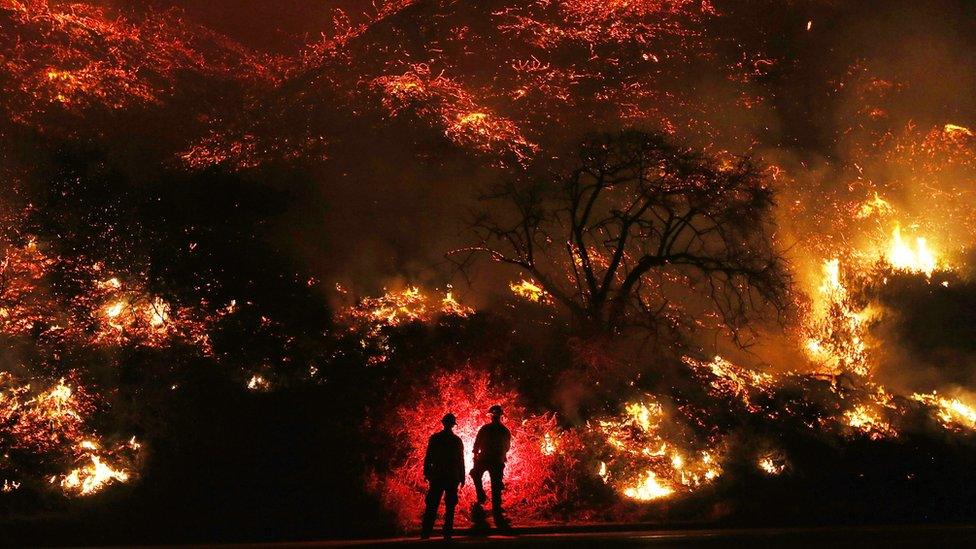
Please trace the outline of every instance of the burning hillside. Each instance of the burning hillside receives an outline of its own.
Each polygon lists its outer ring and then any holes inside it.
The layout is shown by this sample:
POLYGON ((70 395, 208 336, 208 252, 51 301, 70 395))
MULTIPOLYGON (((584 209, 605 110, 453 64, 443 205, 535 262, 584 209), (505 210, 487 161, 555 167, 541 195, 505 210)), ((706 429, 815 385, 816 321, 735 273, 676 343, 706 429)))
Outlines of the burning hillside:
MULTIPOLYGON (((901 0, 882 7, 830 1, 417 0, 293 2, 257 36, 247 2, 236 14, 181 0, 151 2, 0 0, 0 223, 0 501, 16 543, 110 543, 262 540, 407 532, 421 524, 426 443, 446 412, 455 414, 466 472, 474 466, 472 445, 491 405, 500 405, 512 436, 502 495, 513 523, 649 522, 760 523, 972 520, 972 471, 976 469, 976 109, 975 20, 970 10, 947 0, 924 6, 901 0)), ((460 490, 458 525, 481 527, 485 513, 469 484, 460 490)))
POLYGON ((75 112, 99 108, 117 110, 163 101, 171 92, 181 72, 198 72, 213 78, 231 78, 239 76, 256 79, 270 79, 275 77, 260 65, 260 59, 203 28, 187 24, 175 13, 164 13, 143 17, 126 18, 96 6, 84 4, 57 5, 35 0, 8 0, 0 8, 6 30, 3 47, 10 56, 5 63, 5 81, 19 83, 18 88, 5 90, 3 100, 8 116, 17 121, 27 123, 36 122, 51 109, 61 108, 75 112))

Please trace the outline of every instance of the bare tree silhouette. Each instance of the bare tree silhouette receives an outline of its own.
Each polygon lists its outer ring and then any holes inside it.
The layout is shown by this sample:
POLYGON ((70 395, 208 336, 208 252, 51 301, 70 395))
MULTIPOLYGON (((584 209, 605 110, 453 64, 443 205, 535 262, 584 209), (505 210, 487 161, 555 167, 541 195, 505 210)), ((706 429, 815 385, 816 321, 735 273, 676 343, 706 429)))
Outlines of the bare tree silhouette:
POLYGON ((617 333, 637 327, 657 336, 669 333, 675 337, 710 315, 741 345, 747 344, 742 331, 759 314, 772 310, 779 316, 787 307, 790 278, 784 259, 773 243, 773 193, 757 166, 749 158, 717 159, 670 144, 663 136, 633 130, 591 137, 580 146, 577 167, 568 173, 529 182, 508 181, 484 196, 485 205, 471 222, 476 241, 470 246, 452 253, 463 266, 480 254, 513 266, 534 279, 557 302, 570 311, 581 329, 617 333))

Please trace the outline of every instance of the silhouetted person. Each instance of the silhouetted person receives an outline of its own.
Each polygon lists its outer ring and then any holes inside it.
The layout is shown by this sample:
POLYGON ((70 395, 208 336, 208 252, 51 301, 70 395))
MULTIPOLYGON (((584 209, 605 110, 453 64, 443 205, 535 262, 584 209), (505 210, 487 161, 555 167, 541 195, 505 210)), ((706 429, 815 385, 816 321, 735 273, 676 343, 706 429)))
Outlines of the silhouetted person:
POLYGON ((503 476, 506 457, 511 445, 511 432, 500 422, 503 412, 501 406, 495 405, 488 409, 492 421, 482 426, 478 433, 474 445, 474 464, 471 474, 477 494, 478 503, 483 504, 487 499, 482 483, 484 473, 488 471, 491 485, 492 501, 492 514, 497 528, 508 528, 508 523, 504 517, 502 504, 503 476))
POLYGON ((443 532, 445 539, 450 539, 452 534, 455 509, 458 499, 458 488, 465 483, 464 469, 463 444, 461 439, 451 431, 456 424, 456 417, 449 412, 442 418, 443 429, 430 437, 425 455, 423 474, 429 485, 425 500, 426 506, 423 518, 421 537, 425 539, 429 538, 433 528, 442 494, 445 502, 445 511, 443 532))

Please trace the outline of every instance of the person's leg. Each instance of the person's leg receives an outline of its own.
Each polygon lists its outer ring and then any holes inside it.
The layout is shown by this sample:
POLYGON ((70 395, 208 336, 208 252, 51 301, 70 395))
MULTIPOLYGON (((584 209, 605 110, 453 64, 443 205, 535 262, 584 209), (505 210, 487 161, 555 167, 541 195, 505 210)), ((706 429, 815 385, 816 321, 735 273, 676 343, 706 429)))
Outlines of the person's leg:
POLYGON ((431 482, 428 489, 425 499, 425 510, 422 521, 422 528, 421 535, 423 539, 429 537, 432 531, 443 490, 443 487, 438 483, 431 482))
POLYGON ((504 470, 504 465, 492 467, 488 470, 491 484, 492 502, 492 513, 497 527, 502 527, 505 520, 503 512, 502 492, 504 488, 503 474, 504 470))
POLYGON ((475 531, 484 532, 491 528, 487 518, 487 513, 483 506, 476 502, 471 503, 470 516, 472 524, 472 529, 475 531))
POLYGON ((446 487, 444 491, 445 508, 444 527, 444 538, 449 539, 453 534, 453 527, 455 510, 458 500, 458 490, 456 484, 450 487, 446 487))
POLYGON ((470 474, 476 491, 477 503, 482 504, 487 501, 487 497, 483 487, 483 476, 486 468, 483 464, 475 462, 470 474))

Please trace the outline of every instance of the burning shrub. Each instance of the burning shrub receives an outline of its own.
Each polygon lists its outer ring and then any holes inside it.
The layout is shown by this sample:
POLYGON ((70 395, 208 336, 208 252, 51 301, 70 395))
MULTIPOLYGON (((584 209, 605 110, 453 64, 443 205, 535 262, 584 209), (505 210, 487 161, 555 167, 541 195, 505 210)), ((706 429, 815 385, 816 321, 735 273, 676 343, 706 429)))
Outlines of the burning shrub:
MULTIPOLYGON (((56 245, 18 234, 19 224, 11 222, 0 236, 0 336, 6 347, 5 364, 14 355, 19 365, 0 370, 0 439, 5 455, 0 470, 8 491, 47 493, 55 489, 68 496, 89 496, 111 484, 127 482, 138 475, 141 444, 131 435, 134 425, 119 426, 117 421, 127 412, 112 409, 115 404, 125 405, 127 395, 118 390, 102 391, 106 384, 118 383, 117 372, 125 368, 124 350, 161 355, 176 347, 192 349, 198 356, 208 355, 210 323, 222 313, 209 316, 201 309, 179 307, 150 292, 145 281, 124 282, 106 274, 104 264, 72 251, 61 255, 56 245)), ((154 390, 167 391, 171 384, 161 383, 154 390)), ((167 364, 174 360, 175 354, 167 354, 167 364)), ((148 399, 148 390, 140 398, 148 399)))
POLYGON ((620 417, 598 421, 598 430, 603 434, 609 453, 607 460, 600 463, 599 475, 626 497, 640 502, 665 498, 675 493, 690 492, 721 475, 718 450, 696 440, 690 430, 684 428, 672 414, 666 412, 664 406, 654 397, 648 396, 643 399, 626 404, 620 417))
POLYGON ((111 10, 81 3, 67 5, 29 0, 9 0, 0 3, 0 20, 7 30, 0 43, 14 54, 0 68, 0 74, 19 84, 0 98, 0 109, 8 108, 12 118, 19 121, 32 121, 55 105, 72 110, 99 106, 110 109, 121 109, 158 102, 170 92, 182 72, 271 80, 274 71, 269 61, 247 53, 182 20, 176 10, 144 17, 125 17, 111 10))
POLYGON ((30 385, 21 385, 9 372, 0 372, 0 440, 7 452, 0 470, 1 475, 18 475, 16 479, 5 478, 5 491, 18 490, 24 480, 39 485, 42 478, 47 478, 49 484, 58 483, 65 494, 83 496, 96 493, 111 482, 127 482, 133 474, 126 469, 135 463, 140 445, 134 437, 127 443, 104 449, 98 437, 87 424, 95 408, 95 398, 73 376, 68 380, 62 378, 47 390, 32 392, 30 385), (55 472, 67 465, 73 469, 60 474, 55 472))
POLYGON ((441 297, 415 287, 409 287, 402 290, 391 290, 378 297, 366 297, 340 311, 337 320, 348 327, 351 332, 360 338, 360 346, 371 355, 366 359, 369 364, 385 363, 390 357, 391 350, 386 330, 402 325, 418 322, 424 323, 434 321, 445 316, 465 317, 473 313, 473 309, 459 303, 449 289, 441 297))
POLYGON ((538 148, 523 137, 517 125, 510 120, 487 111, 469 92, 452 80, 442 75, 434 76, 427 65, 416 65, 402 75, 384 76, 375 79, 371 85, 382 92, 381 104, 394 116, 408 108, 414 108, 419 116, 443 127, 445 136, 454 143, 488 154, 503 156, 510 155, 520 161, 524 160, 538 148))
MULTIPOLYGON (((506 411, 504 421, 512 433, 512 445, 506 465, 504 498, 506 511, 521 522, 546 519, 558 501, 553 475, 557 462, 571 458, 562 454, 555 418, 552 414, 534 414, 525 408, 517 391, 491 381, 487 373, 469 364, 459 371, 435 373, 425 388, 412 394, 392 412, 382 425, 382 429, 401 453, 398 463, 387 471, 379 472, 373 486, 387 506, 394 511, 403 527, 416 526, 421 516, 426 485, 422 475, 422 465, 429 436, 440 429, 440 420, 446 412, 453 412, 459 421, 455 431, 464 442, 466 471, 472 468, 472 450, 475 437, 480 426, 488 421, 486 410, 491 404, 500 404, 506 411)), ((467 507, 475 501, 473 488, 469 480, 460 492, 458 524, 471 522, 467 507)))

